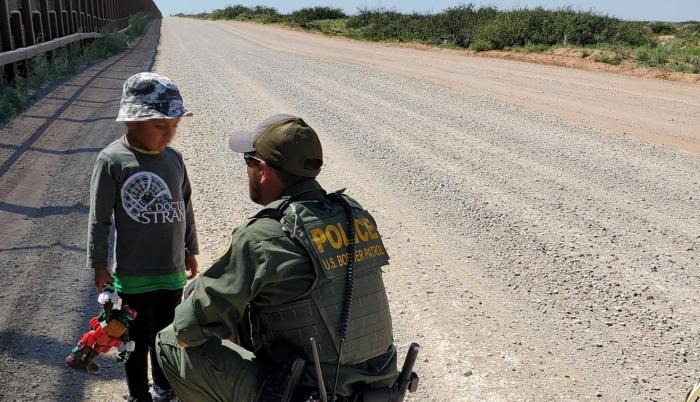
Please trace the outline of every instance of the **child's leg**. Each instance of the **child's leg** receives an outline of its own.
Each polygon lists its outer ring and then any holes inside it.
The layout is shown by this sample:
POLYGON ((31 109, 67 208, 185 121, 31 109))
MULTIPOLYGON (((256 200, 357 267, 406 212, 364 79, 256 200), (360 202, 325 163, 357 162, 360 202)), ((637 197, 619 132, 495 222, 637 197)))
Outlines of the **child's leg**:
POLYGON ((128 305, 137 312, 137 317, 129 324, 129 339, 135 342, 135 349, 130 355, 124 366, 127 379, 127 384, 130 396, 139 401, 151 401, 151 396, 149 392, 147 366, 149 343, 149 335, 153 331, 155 316, 155 311, 153 307, 154 298, 151 292, 140 294, 120 294, 123 300, 123 304, 128 305))
POLYGON ((182 295, 182 290, 160 290, 157 302, 154 302, 155 310, 155 316, 154 329, 150 334, 149 346, 150 352, 151 370, 153 379, 154 389, 156 385, 160 390, 171 390, 171 387, 161 368, 157 358, 157 354, 155 348, 155 339, 158 332, 173 323, 175 307, 180 303, 182 295))

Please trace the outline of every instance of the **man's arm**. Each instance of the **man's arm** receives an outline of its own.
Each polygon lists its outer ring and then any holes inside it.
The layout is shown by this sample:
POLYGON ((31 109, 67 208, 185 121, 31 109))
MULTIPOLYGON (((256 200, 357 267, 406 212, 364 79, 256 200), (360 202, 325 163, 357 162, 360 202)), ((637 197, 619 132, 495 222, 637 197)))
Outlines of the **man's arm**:
POLYGON ((210 268, 202 273, 197 280, 192 294, 176 308, 173 324, 179 343, 184 346, 198 346, 211 337, 227 339, 235 335, 235 329, 244 312, 246 305, 256 294, 262 274, 265 270, 265 260, 259 244, 243 235, 235 236, 227 253, 210 268))
POLYGON ((91 179, 90 192, 90 206, 88 230, 88 244, 87 265, 95 271, 95 286, 98 292, 106 283, 111 282, 112 278, 108 268, 108 238, 116 197, 116 185, 110 171, 111 161, 101 153, 96 161, 91 179))

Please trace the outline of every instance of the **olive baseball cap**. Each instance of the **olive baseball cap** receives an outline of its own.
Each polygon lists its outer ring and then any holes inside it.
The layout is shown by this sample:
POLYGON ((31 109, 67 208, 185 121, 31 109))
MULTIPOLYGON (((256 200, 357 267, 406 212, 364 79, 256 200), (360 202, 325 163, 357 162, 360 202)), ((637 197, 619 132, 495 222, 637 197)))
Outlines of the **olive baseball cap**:
POLYGON ((142 72, 132 76, 125 81, 117 121, 127 122, 132 121, 141 121, 157 119, 171 119, 193 115, 185 109, 179 90, 173 81, 166 77, 158 74, 147 72, 142 72))
POLYGON ((317 133, 300 118, 295 116, 284 114, 278 114, 270 117, 261 123, 252 131, 239 131, 232 133, 229 139, 229 146, 233 151, 241 153, 249 153, 254 152, 270 165, 292 174, 304 177, 316 177, 319 173, 323 163, 322 146, 317 133))

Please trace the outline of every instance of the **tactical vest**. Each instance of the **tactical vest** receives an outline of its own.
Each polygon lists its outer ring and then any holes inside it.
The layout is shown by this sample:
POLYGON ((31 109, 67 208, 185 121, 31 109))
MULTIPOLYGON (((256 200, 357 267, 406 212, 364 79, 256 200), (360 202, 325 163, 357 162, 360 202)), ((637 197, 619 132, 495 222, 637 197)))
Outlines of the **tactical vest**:
MULTIPOLYGON (((314 337, 318 344, 320 363, 336 363, 340 346, 339 331, 345 299, 345 289, 348 260, 348 229, 345 211, 339 203, 322 199, 306 201, 289 201, 282 200, 269 207, 279 208, 283 230, 306 250, 309 255, 316 273, 316 279, 310 291, 301 299, 289 304, 260 308, 252 315, 255 343, 270 355, 270 345, 276 342, 285 341, 310 356, 309 338, 314 337)), ((342 365, 354 365, 386 352, 393 343, 391 320, 388 301, 382 278, 381 267, 388 264, 389 257, 383 244, 373 217, 355 201, 343 195, 352 207, 355 215, 355 276, 351 310, 348 328, 340 360, 342 365)))

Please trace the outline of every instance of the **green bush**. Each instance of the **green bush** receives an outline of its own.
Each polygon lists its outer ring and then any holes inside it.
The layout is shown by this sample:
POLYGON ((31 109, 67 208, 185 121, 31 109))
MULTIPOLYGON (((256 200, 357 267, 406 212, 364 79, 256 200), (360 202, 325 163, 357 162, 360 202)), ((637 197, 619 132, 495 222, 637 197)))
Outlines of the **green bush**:
POLYGON ((52 78, 52 72, 46 54, 41 54, 34 57, 28 61, 29 67, 29 74, 27 79, 29 88, 38 88, 48 81, 52 78))
POLYGON ((679 37, 687 37, 700 35, 700 22, 696 21, 686 21, 688 22, 683 22, 678 25, 677 29, 677 33, 679 37))
POLYGON ((668 51, 661 47, 656 47, 644 46, 637 49, 637 59, 640 64, 645 66, 654 67, 662 67, 669 61, 668 55, 668 51))
POLYGON ((649 24, 650 31, 657 35, 672 35, 676 34, 677 30, 676 26, 665 22, 653 22, 649 24))
POLYGON ((117 34, 106 34, 101 37, 96 39, 86 46, 84 50, 85 61, 91 63, 98 61, 125 50, 128 46, 126 39, 123 35, 117 34))
POLYGON ((11 85, 4 82, 0 82, 0 124, 4 124, 19 112, 26 104, 31 96, 29 89, 27 88, 26 81, 20 77, 11 85))
POLYGON ((130 28, 127 33, 130 40, 137 37, 142 35, 147 27, 151 17, 145 13, 138 13, 132 14, 129 18, 129 22, 130 28))
POLYGON ((312 8, 304 8, 295 11, 291 14, 290 18, 293 23, 303 26, 303 25, 308 24, 314 21, 342 19, 347 18, 344 12, 340 8, 322 7, 314 7, 312 8))
POLYGON ((492 43, 487 41, 480 40, 476 40, 470 45, 469 49, 473 50, 477 52, 487 51, 494 50, 494 47, 492 43))
POLYGON ((275 22, 280 19, 280 15, 276 8, 263 6, 248 7, 240 4, 229 6, 223 9, 217 9, 209 14, 205 14, 206 18, 216 20, 220 19, 231 20, 259 20, 262 22, 275 22))
POLYGON ((475 9, 473 5, 469 4, 456 7, 449 8, 434 17, 436 27, 441 40, 448 43, 466 48, 469 48, 474 40, 477 28, 486 21, 493 19, 497 13, 496 9, 490 7, 486 8, 475 9))
POLYGON ((527 44, 523 46, 518 48, 513 48, 513 50, 519 51, 527 53, 539 53, 548 51, 553 48, 552 47, 552 46, 544 44, 527 44))
POLYGON ((304 24, 304 28, 321 32, 325 34, 334 36, 341 35, 351 36, 353 31, 349 31, 347 27, 347 19, 332 19, 330 20, 320 20, 312 21, 306 24, 304 24))
MULTIPOLYGON (((516 47, 529 51, 540 51, 548 47, 560 45, 596 46, 601 44, 621 46, 641 46, 654 44, 654 33, 677 27, 658 23, 639 23, 622 21, 612 17, 591 12, 576 11, 570 8, 547 10, 541 7, 530 9, 526 8, 500 11, 492 7, 477 8, 472 4, 448 8, 438 14, 402 14, 393 9, 379 8, 361 8, 355 16, 346 17, 341 9, 328 7, 310 7, 297 10, 286 16, 280 16, 274 8, 257 6, 253 8, 240 5, 226 7, 198 17, 212 19, 242 19, 263 22, 279 22, 361 39, 379 41, 411 41, 435 44, 451 45, 480 50, 516 47), (345 20, 344 24, 330 24, 325 20, 345 20)), ((686 22, 684 32, 693 32, 696 22, 686 22)))
POLYGON ((635 46, 643 46, 653 44, 654 40, 649 27, 642 23, 632 22, 620 22, 614 36, 610 42, 620 44, 635 46))
POLYGON ((606 53, 598 53, 594 58, 595 61, 613 65, 619 65, 623 62, 623 58, 622 56, 618 54, 610 55, 606 53))
POLYGON ((427 16, 419 14, 402 14, 394 10, 380 9, 361 9, 357 15, 349 18, 347 24, 348 28, 357 29, 359 34, 365 39, 376 41, 386 40, 395 41, 428 41, 437 42, 437 36, 433 34, 430 29, 430 23, 427 16))
POLYGON ((241 15, 245 13, 252 14, 253 12, 252 8, 247 7, 242 5, 236 5, 234 6, 229 6, 223 9, 217 9, 213 11, 210 15, 212 19, 235 19, 241 15))
POLYGON ((693 73, 697 74, 700 69, 700 38, 696 37, 686 37, 678 39, 677 38, 665 43, 651 46, 644 46, 637 49, 637 58, 638 64, 650 67, 670 69, 674 71, 693 73))

